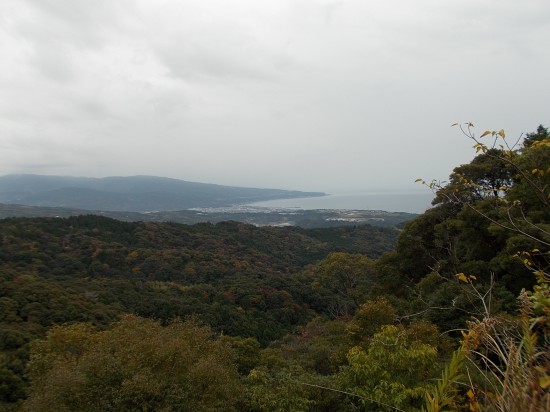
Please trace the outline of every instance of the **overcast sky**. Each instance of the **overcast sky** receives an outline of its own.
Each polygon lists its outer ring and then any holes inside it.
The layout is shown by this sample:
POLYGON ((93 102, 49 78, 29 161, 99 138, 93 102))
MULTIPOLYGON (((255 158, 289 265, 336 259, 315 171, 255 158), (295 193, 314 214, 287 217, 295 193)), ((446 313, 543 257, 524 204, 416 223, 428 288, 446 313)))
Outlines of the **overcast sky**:
POLYGON ((472 146, 451 123, 473 121, 478 131, 504 128, 511 139, 542 124, 550 125, 550 0, 158 0, 0 0, 0 174, 29 173, 103 177, 108 176, 151 175, 230 185, 338 192, 358 190, 420 190, 414 179, 445 179, 455 166, 472 160, 472 146))

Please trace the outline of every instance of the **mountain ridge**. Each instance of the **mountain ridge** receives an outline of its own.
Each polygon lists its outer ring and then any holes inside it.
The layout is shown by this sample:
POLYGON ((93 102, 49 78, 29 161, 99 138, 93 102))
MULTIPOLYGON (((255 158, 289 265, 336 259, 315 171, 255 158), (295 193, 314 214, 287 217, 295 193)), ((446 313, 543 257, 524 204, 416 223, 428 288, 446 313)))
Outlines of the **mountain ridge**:
POLYGON ((32 206, 61 207, 68 207, 86 210, 97 210, 143 212, 155 210, 172 211, 200 207, 222 207, 267 200, 302 197, 313 197, 327 195, 321 192, 307 192, 277 189, 253 188, 194 182, 171 178, 144 175, 128 176, 112 176, 99 178, 29 174, 0 175, 0 202, 8 204, 16 204, 32 206))

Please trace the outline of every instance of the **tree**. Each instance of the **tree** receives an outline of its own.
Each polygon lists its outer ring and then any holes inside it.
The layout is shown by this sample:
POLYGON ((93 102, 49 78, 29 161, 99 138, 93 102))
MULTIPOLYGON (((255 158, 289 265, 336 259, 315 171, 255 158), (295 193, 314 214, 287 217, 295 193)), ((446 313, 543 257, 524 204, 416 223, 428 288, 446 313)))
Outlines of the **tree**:
MULTIPOLYGON (((547 129, 539 126, 537 133, 528 135, 523 148, 518 150, 506 142, 504 130, 496 131, 486 131, 476 138, 471 122, 460 128, 466 136, 474 141, 476 150, 488 153, 496 160, 504 163, 514 172, 512 182, 498 189, 504 196, 493 203, 493 210, 488 212, 472 202, 453 194, 461 191, 460 187, 453 190, 433 182, 429 185, 449 199, 477 213, 492 225, 492 231, 509 234, 508 243, 516 245, 523 243, 531 247, 516 253, 515 257, 521 259, 537 281, 531 292, 522 290, 518 298, 520 310, 519 318, 495 315, 491 309, 491 289, 486 293, 482 293, 474 285, 475 276, 460 273, 456 275, 459 280, 469 285, 472 294, 483 309, 479 316, 471 318, 463 332, 464 339, 438 384, 426 393, 426 409, 431 412, 440 412, 445 407, 456 403, 456 391, 451 380, 460 378, 460 366, 467 363, 473 368, 479 384, 471 387, 467 393, 470 411, 486 410, 503 412, 507 411, 550 410, 550 352, 547 347, 550 336, 549 318, 550 314, 550 264, 548 258, 550 254, 550 211, 550 142, 547 129), (485 135, 493 138, 492 144, 488 145, 480 141, 485 135), (504 141, 499 152, 490 152, 500 141, 504 141)), ((478 187, 478 183, 460 180, 463 189, 478 187)))
POLYGON ((353 319, 349 323, 347 328, 354 342, 358 344, 369 341, 375 333, 379 332, 382 327, 386 325, 390 325, 394 323, 396 318, 396 312, 394 308, 385 297, 378 297, 377 299, 368 301, 360 306, 353 319))
POLYGON ((502 197, 504 194, 503 188, 510 186, 512 184, 515 171, 513 167, 503 159, 504 153, 502 149, 491 148, 475 157, 470 163, 456 167, 450 177, 450 181, 446 186, 439 188, 433 203, 434 205, 451 201, 460 203, 477 201, 489 197, 502 197))
POLYGON ((523 146, 527 148, 527 147, 531 147, 535 142, 550 139, 550 135, 548 131, 548 128, 543 126, 544 125, 539 125, 536 131, 536 132, 526 134, 526 135, 523 141, 523 146))
POLYGON ((351 349, 348 354, 349 365, 343 372, 343 378, 344 388, 360 397, 363 411, 380 411, 413 410, 420 407, 426 389, 429 385, 429 381, 436 372, 436 363, 437 351, 434 346, 424 343, 418 339, 414 330, 405 329, 401 326, 386 325, 380 332, 376 333, 366 349, 357 346, 351 349))
POLYGON ((23 410, 35 411, 68 410, 104 411, 178 411, 182 410, 205 411, 230 411, 234 409, 241 390, 232 352, 226 344, 214 339, 209 328, 198 325, 195 321, 175 321, 164 327, 158 321, 128 316, 117 322, 111 330, 97 332, 89 325, 83 324, 53 327, 45 339, 33 344, 29 369, 31 380, 30 394, 23 406, 23 410))
POLYGON ((329 310, 332 316, 336 317, 341 316, 351 316, 359 306, 366 298, 369 292, 369 287, 374 283, 373 272, 373 262, 364 255, 358 254, 351 254, 340 252, 336 252, 330 254, 315 267, 314 279, 312 284, 313 288, 320 292, 327 300, 329 310))

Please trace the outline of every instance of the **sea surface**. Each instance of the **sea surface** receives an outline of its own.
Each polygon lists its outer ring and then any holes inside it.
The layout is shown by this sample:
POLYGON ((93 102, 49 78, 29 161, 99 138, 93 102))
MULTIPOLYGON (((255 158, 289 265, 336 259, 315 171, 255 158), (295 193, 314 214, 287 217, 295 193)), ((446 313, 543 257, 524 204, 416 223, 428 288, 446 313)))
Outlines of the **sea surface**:
POLYGON ((334 194, 330 194, 326 196, 289 199, 282 199, 252 203, 251 206, 274 208, 283 208, 308 210, 323 209, 358 210, 380 210, 392 212, 422 213, 431 207, 431 201, 434 196, 431 192, 426 191, 424 192, 355 192, 334 194))

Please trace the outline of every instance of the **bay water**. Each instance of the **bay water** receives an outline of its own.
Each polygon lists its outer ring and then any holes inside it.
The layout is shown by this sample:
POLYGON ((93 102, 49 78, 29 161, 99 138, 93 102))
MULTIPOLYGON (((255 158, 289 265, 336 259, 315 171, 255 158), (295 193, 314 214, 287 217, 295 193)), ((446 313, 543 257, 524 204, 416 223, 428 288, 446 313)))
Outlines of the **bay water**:
POLYGON ((300 209, 305 210, 328 209, 353 210, 380 210, 392 212, 422 213, 431 207, 431 202, 434 196, 432 193, 426 191, 422 192, 414 191, 416 192, 353 192, 330 194, 325 196, 288 199, 281 199, 252 203, 251 206, 274 208, 300 209))

